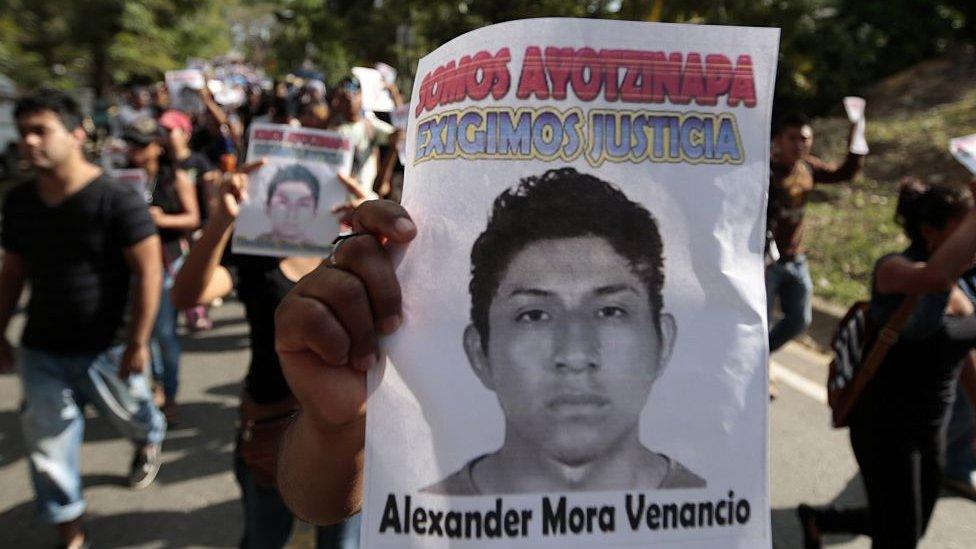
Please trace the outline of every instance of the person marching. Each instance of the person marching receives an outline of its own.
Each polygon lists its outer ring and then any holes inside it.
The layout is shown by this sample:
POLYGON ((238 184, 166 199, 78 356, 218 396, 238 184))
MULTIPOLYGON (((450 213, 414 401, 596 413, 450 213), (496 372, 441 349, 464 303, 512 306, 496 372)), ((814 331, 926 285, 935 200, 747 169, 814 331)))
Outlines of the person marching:
MULTIPOLYGON (((166 421, 154 403, 145 371, 149 361, 149 340, 161 292, 161 243, 142 195, 106 177, 102 170, 85 159, 83 152, 86 137, 78 104, 61 91, 43 90, 20 99, 14 110, 24 153, 37 172, 37 177, 9 191, 3 209, 2 245, 4 254, 0 278, 0 327, 5 333, 26 282, 32 287, 17 365, 21 369, 24 403, 21 419, 38 510, 44 520, 56 525, 66 547, 73 548, 88 546, 81 523, 85 508, 79 464, 84 425, 84 404, 93 403, 121 433, 137 445, 128 481, 133 488, 143 488, 152 483, 158 471, 166 421), (127 307, 130 317, 126 330, 124 319, 127 307)), ((0 339, 0 370, 12 368, 12 347, 6 337, 0 339)))
POLYGON ((970 190, 928 185, 916 180, 903 181, 899 194, 896 216, 911 244, 905 251, 880 258, 874 268, 869 317, 874 326, 884 326, 907 298, 918 299, 907 323, 851 410, 849 422, 851 443, 868 495, 867 509, 816 509, 802 504, 798 509, 807 549, 821 547, 821 533, 846 532, 872 536, 874 549, 915 547, 926 531, 938 497, 945 466, 945 429, 957 378, 965 358, 976 345, 976 319, 973 302, 960 288, 960 278, 972 264, 976 249, 976 215, 971 192, 976 189, 976 181, 970 183, 970 190))
MULTIPOLYGON (((240 424, 234 455, 235 474, 242 491, 244 514, 244 531, 240 546, 246 548, 281 548, 290 540, 295 518, 282 500, 275 483, 274 472, 278 439, 298 408, 298 404, 285 381, 275 347, 275 311, 281 301, 300 279, 315 269, 321 262, 321 258, 299 257, 282 258, 229 254, 227 248, 247 187, 247 173, 261 165, 257 163, 242 168, 241 173, 226 176, 220 190, 216 207, 201 236, 192 247, 173 287, 172 298, 176 307, 183 308, 209 302, 234 290, 243 304, 250 331, 251 358, 241 395, 240 424)), ((354 549, 358 547, 359 519, 355 517, 343 523, 317 529, 318 548, 354 549)))

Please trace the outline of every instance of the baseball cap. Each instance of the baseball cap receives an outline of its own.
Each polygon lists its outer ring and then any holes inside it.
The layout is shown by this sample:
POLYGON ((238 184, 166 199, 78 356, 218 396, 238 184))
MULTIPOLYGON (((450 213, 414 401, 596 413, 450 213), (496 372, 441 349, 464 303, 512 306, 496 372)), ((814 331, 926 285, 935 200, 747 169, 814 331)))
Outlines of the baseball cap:
POLYGON ((168 109, 159 118, 159 125, 167 130, 180 129, 189 136, 192 132, 192 123, 190 117, 185 113, 181 111, 173 109, 168 109))
POLYGON ((135 120, 123 129, 122 138, 125 142, 136 146, 143 147, 147 146, 154 142, 158 141, 163 137, 163 133, 158 123, 150 117, 143 117, 135 120))

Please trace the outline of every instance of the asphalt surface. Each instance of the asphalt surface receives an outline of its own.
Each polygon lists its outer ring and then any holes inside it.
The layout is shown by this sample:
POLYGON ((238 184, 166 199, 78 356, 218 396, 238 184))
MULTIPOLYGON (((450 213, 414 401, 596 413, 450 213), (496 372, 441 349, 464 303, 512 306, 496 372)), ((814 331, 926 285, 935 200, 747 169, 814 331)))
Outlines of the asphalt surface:
MULTIPOLYGON (((82 455, 82 469, 88 508, 87 528, 97 547, 236 547, 242 523, 238 489, 231 468, 237 398, 248 359, 247 330, 240 305, 232 301, 211 312, 216 324, 214 330, 184 337, 181 398, 182 416, 180 424, 171 430, 163 448, 164 463, 155 484, 143 491, 132 491, 124 485, 133 446, 117 437, 109 423, 89 412, 82 455)), ((830 429, 828 410, 818 393, 826 370, 826 357, 792 344, 773 357, 779 380, 780 397, 772 404, 770 426, 772 527, 775 548, 802 547, 795 509, 797 503, 859 505, 865 500, 845 431, 830 429)), ((17 374, 0 375, 0 548, 55 547, 59 541, 53 529, 35 517, 17 411, 21 393, 17 374)), ((939 502, 923 548, 976 548, 976 503, 947 493, 939 502)), ((828 537, 827 546, 843 548, 869 548, 867 538, 828 537)), ((293 546, 309 546, 309 530, 300 527, 293 546)), ((19 334, 22 317, 16 318, 11 334, 19 334)))

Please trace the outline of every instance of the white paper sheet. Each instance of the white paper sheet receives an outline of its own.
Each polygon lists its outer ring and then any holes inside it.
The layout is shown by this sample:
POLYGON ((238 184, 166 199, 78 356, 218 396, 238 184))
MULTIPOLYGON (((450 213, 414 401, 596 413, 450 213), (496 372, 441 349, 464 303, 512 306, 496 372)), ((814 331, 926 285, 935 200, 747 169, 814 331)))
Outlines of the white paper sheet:
POLYGON ((395 105, 393 100, 385 86, 382 74, 376 69, 364 67, 353 67, 352 72, 360 81, 362 97, 362 106, 364 110, 375 112, 389 112, 395 109, 395 105))
POLYGON ((962 164, 972 173, 976 176, 976 134, 955 138, 950 140, 949 145, 950 152, 956 160, 962 164))
POLYGON ((420 231, 397 265, 404 303, 404 325, 385 342, 379 368, 370 371, 362 539, 365 549, 431 547, 598 547, 753 548, 770 546, 767 464, 767 340, 763 253, 769 165, 769 127, 779 30, 566 19, 535 19, 480 28, 446 44, 420 61, 411 104, 403 204, 420 231))

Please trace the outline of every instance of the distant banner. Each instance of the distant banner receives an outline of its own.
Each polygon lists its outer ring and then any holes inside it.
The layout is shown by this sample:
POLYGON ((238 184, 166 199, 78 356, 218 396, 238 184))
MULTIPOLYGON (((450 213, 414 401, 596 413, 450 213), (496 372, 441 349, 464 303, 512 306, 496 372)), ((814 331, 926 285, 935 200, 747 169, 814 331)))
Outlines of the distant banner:
POLYGON ((360 82, 362 97, 362 106, 364 110, 375 112, 389 112, 395 109, 395 105, 393 99, 387 89, 382 73, 377 69, 362 67, 354 67, 352 70, 353 75, 357 77, 360 82))
POLYGON ((147 203, 151 201, 152 197, 152 190, 148 185, 148 174, 143 168, 133 168, 131 169, 114 169, 108 170, 109 176, 119 183, 133 188, 145 199, 147 203))
POLYGON ((335 132, 280 125, 256 123, 250 129, 247 162, 265 159, 265 165, 251 175, 247 199, 243 204, 236 226, 232 245, 234 253, 276 256, 325 256, 331 251, 332 243, 339 231, 339 221, 331 209, 346 202, 348 192, 336 174, 349 175, 352 163, 352 146, 348 139, 335 132))
POLYGON ((186 70, 168 71, 165 75, 165 80, 170 99, 170 107, 189 113, 197 113, 201 111, 203 106, 202 101, 199 96, 199 91, 203 89, 206 83, 203 73, 197 69, 184 69, 186 70))
POLYGON ((403 203, 420 230, 397 264, 405 309, 402 329, 385 341, 379 368, 369 372, 362 543, 365 548, 490 547, 602 547, 751 548, 771 546, 767 470, 767 337, 763 255, 769 162, 769 132, 779 30, 566 19, 538 19, 487 26, 449 42, 420 61, 409 114, 403 203))

